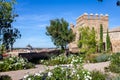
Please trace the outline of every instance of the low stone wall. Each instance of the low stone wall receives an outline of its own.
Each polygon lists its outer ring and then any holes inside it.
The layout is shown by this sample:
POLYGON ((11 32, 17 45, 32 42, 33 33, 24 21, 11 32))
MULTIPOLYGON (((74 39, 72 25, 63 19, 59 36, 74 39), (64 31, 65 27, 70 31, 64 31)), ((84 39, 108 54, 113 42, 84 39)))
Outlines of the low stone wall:
POLYGON ((52 56, 55 55, 53 56, 58 55, 60 54, 60 50, 54 50, 52 51, 47 52, 49 51, 38 52, 40 53, 35 52, 25 53, 19 53, 18 56, 20 56, 29 60, 38 59, 48 59, 52 56))

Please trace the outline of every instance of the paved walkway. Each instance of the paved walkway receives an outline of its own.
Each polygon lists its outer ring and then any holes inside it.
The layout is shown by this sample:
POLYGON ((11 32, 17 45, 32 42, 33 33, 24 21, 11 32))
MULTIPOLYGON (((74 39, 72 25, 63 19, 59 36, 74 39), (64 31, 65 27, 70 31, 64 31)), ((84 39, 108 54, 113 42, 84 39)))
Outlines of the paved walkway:
MULTIPOLYGON (((1 72, 0 75, 7 75, 11 76, 13 80, 18 80, 22 79, 24 75, 29 74, 33 74, 37 72, 44 72, 47 68, 45 65, 36 65, 36 68, 32 69, 23 70, 13 71, 5 72, 1 72)), ((108 66, 110 62, 103 62, 99 63, 94 63, 84 64, 84 68, 90 71, 95 70, 101 71, 104 72, 104 67, 107 67, 108 66)), ((48 68, 52 69, 54 68, 51 66, 48 68)))

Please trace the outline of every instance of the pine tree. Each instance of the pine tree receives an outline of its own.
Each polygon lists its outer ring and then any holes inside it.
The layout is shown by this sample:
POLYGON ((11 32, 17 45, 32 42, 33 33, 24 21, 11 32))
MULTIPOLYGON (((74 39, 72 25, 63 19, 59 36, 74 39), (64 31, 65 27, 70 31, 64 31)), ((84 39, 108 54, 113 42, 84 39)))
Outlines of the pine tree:
POLYGON ((110 39, 110 37, 107 29, 106 41, 106 46, 107 44, 106 48, 107 46, 107 51, 110 51, 111 44, 110 39))
POLYGON ((69 23, 65 20, 62 18, 60 19, 58 19, 50 20, 50 25, 46 27, 47 32, 46 33, 49 37, 50 35, 53 42, 55 46, 56 44, 56 46, 61 48, 61 50, 66 50, 67 49, 67 45, 74 40, 75 35, 71 29, 69 29, 68 25, 69 27, 69 23))
POLYGON ((103 50, 103 27, 101 23, 100 25, 100 52, 104 51, 103 50))

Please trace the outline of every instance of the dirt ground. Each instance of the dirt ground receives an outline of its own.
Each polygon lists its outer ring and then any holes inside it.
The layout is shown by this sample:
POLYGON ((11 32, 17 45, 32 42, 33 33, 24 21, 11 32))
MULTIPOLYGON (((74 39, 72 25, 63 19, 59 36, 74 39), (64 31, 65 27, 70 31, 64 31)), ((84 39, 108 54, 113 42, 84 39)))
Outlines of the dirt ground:
MULTIPOLYGON (((23 70, 13 71, 5 72, 1 72, 0 75, 7 75, 11 76, 13 80, 19 80, 23 78, 26 74, 33 74, 39 72, 44 72, 47 68, 45 65, 36 65, 36 68, 32 69, 23 70)), ((90 71, 97 70, 103 72, 104 72, 104 67, 107 67, 108 66, 110 62, 103 62, 99 63, 92 63, 84 64, 84 68, 90 71)), ((54 68, 51 66, 48 68, 52 69, 54 68)))

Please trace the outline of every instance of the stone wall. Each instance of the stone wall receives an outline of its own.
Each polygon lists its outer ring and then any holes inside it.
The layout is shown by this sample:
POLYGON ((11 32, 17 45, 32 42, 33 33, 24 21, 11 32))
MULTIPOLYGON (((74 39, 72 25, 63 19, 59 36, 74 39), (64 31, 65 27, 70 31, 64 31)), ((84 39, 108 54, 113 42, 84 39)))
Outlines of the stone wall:
MULTIPOLYGON (((69 44, 69 49, 71 52, 75 52, 75 53, 79 51, 78 46, 77 48, 77 44, 79 39, 79 30, 78 32, 79 28, 84 27, 89 27, 91 29, 93 26, 97 34, 97 40, 99 40, 100 28, 100 24, 104 25, 103 26, 103 33, 104 31, 103 37, 103 41, 105 44, 105 50, 106 48, 106 34, 108 27, 109 17, 106 13, 106 15, 100 14, 101 15, 95 14, 89 14, 89 15, 86 13, 84 13, 84 14, 77 18, 76 23, 76 25, 70 24, 71 29, 72 29, 76 36, 75 38, 75 42, 74 40, 73 42, 69 44)), ((110 30, 109 31, 110 38, 111 42, 111 48, 113 52, 120 52, 120 27, 116 27, 118 28, 114 28, 110 30)))
MULTIPOLYGON (((120 52, 120 30, 118 29, 116 30, 109 30, 109 34, 111 42, 111 46, 113 47, 111 47, 112 51, 113 52, 120 52)), ((106 33, 104 33, 103 37, 105 37, 103 39, 105 40, 103 40, 106 44, 106 33)))
POLYGON ((92 13, 88 15, 89 14, 85 13, 84 14, 77 18, 75 27, 73 24, 70 24, 71 29, 72 29, 76 36, 75 39, 75 41, 69 44, 69 50, 73 52, 75 52, 79 50, 78 48, 77 50, 77 43, 79 39, 79 30, 78 32, 79 28, 84 27, 89 27, 91 30, 93 26, 97 34, 97 40, 99 40, 100 26, 101 23, 103 26, 103 31, 106 32, 108 28, 108 19, 109 21, 108 17, 109 18, 107 14, 106 15, 100 14, 101 15, 96 14, 92 14, 92 13))
MULTIPOLYGON (((78 17, 76 21, 76 25, 70 24, 71 29, 72 29, 75 34, 76 38, 75 36, 75 41, 73 41, 73 42, 69 44, 69 49, 71 52, 75 52, 75 53, 79 51, 78 46, 77 48, 77 44, 79 39, 79 28, 84 27, 89 27, 91 29, 93 26, 94 28, 97 33, 97 40, 99 40, 100 28, 100 24, 104 25, 103 26, 103 33, 104 31, 103 37, 103 41, 105 44, 105 49, 106 47, 106 34, 108 27, 109 17, 106 13, 106 15, 100 14, 101 15, 95 14, 89 14, 89 15, 86 13, 84 13, 84 14, 78 17)), ((113 52, 120 52, 120 27, 119 27, 109 30, 109 32, 111 43, 111 48, 113 52)))

